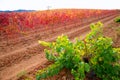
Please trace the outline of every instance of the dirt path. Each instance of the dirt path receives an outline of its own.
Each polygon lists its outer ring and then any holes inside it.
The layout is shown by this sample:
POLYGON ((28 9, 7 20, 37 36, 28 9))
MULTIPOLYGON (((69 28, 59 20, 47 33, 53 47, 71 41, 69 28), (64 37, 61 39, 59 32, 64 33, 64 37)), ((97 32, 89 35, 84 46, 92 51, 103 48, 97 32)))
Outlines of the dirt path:
MULTIPOLYGON (((20 43, 21 45, 28 44, 19 48, 14 49, 16 48, 13 47, 13 51, 9 52, 10 50, 5 54, 4 52, 0 54, 1 55, 0 58, 0 80, 16 80, 17 78, 17 76, 16 75, 22 71, 26 71, 29 72, 34 70, 35 68, 40 66, 46 63, 48 61, 45 58, 45 56, 43 52, 44 47, 40 46, 37 42, 38 38, 36 39, 34 39, 30 37, 28 37, 28 40, 26 39, 28 42, 25 42, 21 43, 21 41, 17 43, 18 48, 20 43), (29 41, 30 39, 30 43, 29 41)), ((54 41, 57 36, 62 34, 63 33, 69 36, 72 41, 74 39, 72 38, 82 35, 84 37, 87 32, 88 34, 89 29, 89 25, 87 25, 83 27, 75 27, 72 25, 73 28, 65 30, 64 29, 64 28, 60 30, 63 30, 59 32, 55 32, 51 34, 48 37, 46 32, 44 34, 43 37, 46 37, 40 40, 50 41, 54 41), (46 36, 44 36, 45 34, 46 34, 46 36)), ((112 19, 116 16, 111 16, 107 18, 106 18, 100 21, 104 22, 104 26, 105 26, 112 21, 112 19)), ((34 36, 36 36, 35 34, 34 36)))

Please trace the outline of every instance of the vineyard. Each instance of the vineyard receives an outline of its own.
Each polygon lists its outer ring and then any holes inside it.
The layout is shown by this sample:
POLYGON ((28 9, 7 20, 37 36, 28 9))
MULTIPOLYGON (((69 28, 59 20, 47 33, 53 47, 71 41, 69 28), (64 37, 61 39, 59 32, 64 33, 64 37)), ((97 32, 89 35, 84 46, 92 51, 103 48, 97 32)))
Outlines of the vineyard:
POLYGON ((37 11, 25 12, 0 12, 0 80, 40 80, 45 78, 45 80, 120 80, 120 67, 119 63, 120 53, 120 17, 119 19, 120 14, 119 10, 110 10, 78 9, 58 9, 54 10, 37 11))
POLYGON ((51 30, 58 28, 59 28, 59 26, 71 24, 79 22, 81 24, 92 21, 99 19, 104 18, 108 16, 113 15, 117 13, 117 11, 113 10, 114 11, 108 10, 46 10, 48 11, 43 11, 29 12, 25 12, 17 13, 19 12, 3 13, 5 12, 0 13, 0 28, 1 34, 7 35, 8 38, 12 38, 14 37, 16 38, 19 34, 23 34, 22 35, 29 33, 27 32, 34 29, 41 29, 42 31, 46 31, 48 29, 53 29, 51 30))

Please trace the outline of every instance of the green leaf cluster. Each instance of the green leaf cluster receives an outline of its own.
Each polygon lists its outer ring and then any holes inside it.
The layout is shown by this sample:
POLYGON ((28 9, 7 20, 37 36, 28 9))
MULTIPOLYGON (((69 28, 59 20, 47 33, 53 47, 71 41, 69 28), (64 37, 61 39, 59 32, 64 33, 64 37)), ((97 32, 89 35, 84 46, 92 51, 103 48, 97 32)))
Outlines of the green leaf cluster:
POLYGON ((93 30, 87 35, 86 39, 85 39, 88 51, 89 52, 91 56, 90 55, 90 60, 89 64, 90 64, 92 70, 94 70, 94 71, 98 77, 102 79, 103 80, 120 80, 120 65, 117 63, 119 63, 120 55, 119 57, 120 53, 119 55, 119 49, 116 49, 112 47, 112 43, 113 43, 111 38, 105 37, 103 36, 103 32, 101 23, 96 23, 98 24, 94 24, 91 26, 91 30, 93 30))
POLYGON ((75 78, 77 80, 81 79, 82 80, 85 78, 85 72, 87 72, 91 69, 90 68, 89 64, 83 61, 82 57, 84 54, 84 42, 80 40, 76 39, 76 41, 77 42, 73 43, 69 40, 67 36, 63 35, 62 36, 58 36, 58 39, 57 37, 56 42, 52 42, 50 43, 42 41, 38 41, 40 42, 38 43, 42 42, 40 43, 45 45, 46 47, 46 45, 51 49, 49 50, 50 49, 45 49, 46 57, 48 60, 56 62, 54 64, 49 66, 49 67, 42 70, 39 70, 37 73, 37 80, 39 80, 43 78, 45 78, 49 76, 54 76, 52 75, 58 74, 59 71, 63 68, 65 68, 71 71, 71 72, 75 78))

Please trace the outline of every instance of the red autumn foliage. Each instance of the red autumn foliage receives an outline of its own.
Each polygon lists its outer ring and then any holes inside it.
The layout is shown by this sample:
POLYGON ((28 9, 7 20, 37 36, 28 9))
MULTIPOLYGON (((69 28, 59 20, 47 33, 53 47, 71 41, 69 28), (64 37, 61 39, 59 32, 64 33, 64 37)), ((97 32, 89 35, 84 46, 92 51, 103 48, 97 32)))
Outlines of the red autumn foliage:
POLYGON ((61 10, 59 9, 57 10, 48 10, 42 11, 26 12, 7 12, 9 13, 1 12, 0 15, 0 31, 2 31, 6 33, 8 35, 12 35, 17 33, 21 33, 19 32, 29 30, 40 28, 42 29, 47 27, 46 26, 50 27, 48 28, 50 29, 54 28, 50 26, 52 26, 61 24, 70 24, 76 22, 82 23, 84 19, 97 18, 105 16, 108 17, 106 16, 112 15, 118 12, 115 10, 94 10, 80 9, 82 10, 78 9, 65 9, 61 10))

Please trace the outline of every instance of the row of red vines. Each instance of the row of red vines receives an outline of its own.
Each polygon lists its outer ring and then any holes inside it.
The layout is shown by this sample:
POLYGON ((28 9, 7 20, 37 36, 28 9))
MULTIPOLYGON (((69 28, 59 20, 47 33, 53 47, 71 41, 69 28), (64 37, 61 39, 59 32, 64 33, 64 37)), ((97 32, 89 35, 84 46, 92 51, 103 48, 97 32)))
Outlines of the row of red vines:
POLYGON ((6 13, 4 12, 0 13, 0 34, 4 34, 2 33, 9 35, 13 35, 24 31, 28 31, 32 29, 40 28, 42 29, 46 27, 46 26, 50 28, 52 28, 51 26, 62 24, 70 24, 74 22, 78 22, 82 23, 82 19, 101 18, 99 17, 109 16, 117 13, 117 11, 115 10, 89 10, 85 9, 81 10, 77 9, 68 9, 70 10, 66 9, 67 10, 63 9, 65 10, 49 10, 43 11, 27 12, 14 12, 6 13))

